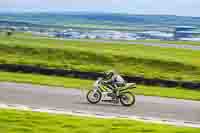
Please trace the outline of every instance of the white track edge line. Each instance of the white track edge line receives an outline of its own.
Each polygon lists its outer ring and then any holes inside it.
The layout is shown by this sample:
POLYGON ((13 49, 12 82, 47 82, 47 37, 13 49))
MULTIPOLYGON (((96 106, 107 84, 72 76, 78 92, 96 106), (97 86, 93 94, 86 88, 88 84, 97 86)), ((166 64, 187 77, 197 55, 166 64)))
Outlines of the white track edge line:
POLYGON ((30 107, 25 105, 15 104, 4 104, 0 103, 0 108, 5 109, 13 109, 25 111, 41 112, 55 114, 59 114, 72 115, 77 116, 98 118, 111 119, 115 118, 120 119, 127 119, 140 121, 145 122, 155 123, 160 124, 164 124, 178 126, 183 126, 187 127, 200 128, 200 123, 194 123, 190 122, 178 121, 172 120, 174 121, 169 120, 165 120, 156 118, 147 117, 129 116, 119 116, 121 115, 115 116, 114 115, 108 116, 102 115, 84 111, 70 111, 55 109, 46 108, 36 107, 30 107))

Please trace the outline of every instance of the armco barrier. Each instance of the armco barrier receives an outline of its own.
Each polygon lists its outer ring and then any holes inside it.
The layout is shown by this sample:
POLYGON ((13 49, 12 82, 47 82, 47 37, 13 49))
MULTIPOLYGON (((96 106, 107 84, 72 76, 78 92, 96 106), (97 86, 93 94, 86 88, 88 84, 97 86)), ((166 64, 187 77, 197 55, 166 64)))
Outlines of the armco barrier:
MULTIPOLYGON (((98 77, 102 76, 102 73, 92 72, 83 72, 71 70, 55 69, 51 68, 47 68, 36 66, 25 65, 7 64, 0 64, 0 70, 5 71, 14 72, 33 73, 48 75, 53 75, 62 76, 79 78, 84 79, 94 79, 94 81, 98 77)), ((166 80, 160 79, 150 79, 142 77, 132 76, 122 76, 129 82, 134 82, 140 84, 157 86, 170 87, 181 87, 185 88, 192 89, 200 90, 200 83, 189 82, 185 81, 166 80)))

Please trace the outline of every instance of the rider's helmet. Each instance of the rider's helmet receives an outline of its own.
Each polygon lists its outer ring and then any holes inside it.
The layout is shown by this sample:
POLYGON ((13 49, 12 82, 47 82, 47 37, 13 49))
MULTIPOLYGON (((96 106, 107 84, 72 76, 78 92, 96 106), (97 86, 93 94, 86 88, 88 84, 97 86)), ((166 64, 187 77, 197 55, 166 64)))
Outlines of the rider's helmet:
POLYGON ((105 73, 105 78, 108 80, 112 78, 114 76, 115 72, 114 70, 110 70, 106 72, 105 73))

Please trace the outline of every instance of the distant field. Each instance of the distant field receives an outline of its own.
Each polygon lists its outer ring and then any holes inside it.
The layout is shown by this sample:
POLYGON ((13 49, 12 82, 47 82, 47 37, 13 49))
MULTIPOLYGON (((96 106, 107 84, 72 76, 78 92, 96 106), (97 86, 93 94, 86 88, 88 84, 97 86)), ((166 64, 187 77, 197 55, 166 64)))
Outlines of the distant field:
POLYGON ((198 128, 179 127, 159 124, 147 123, 136 121, 124 119, 123 120, 115 119, 102 119, 83 117, 71 116, 63 115, 59 115, 44 113, 33 112, 23 111, 11 110, 1 109, 0 112, 0 132, 3 133, 51 133, 69 133, 67 132, 74 133, 100 133, 104 132, 109 133, 107 132, 118 133, 134 133, 138 132, 159 133, 199 133, 200 129, 198 128))
MULTIPOLYGON (((75 78, 71 78, 54 76, 49 76, 34 74, 11 73, 9 72, 0 72, 0 81, 12 82, 23 83, 37 84, 41 85, 56 86, 68 88, 73 88, 82 89, 84 90, 91 89, 94 81, 92 80, 83 80, 75 78)), ((170 88, 162 87, 148 86, 138 85, 136 89, 133 90, 134 93, 140 95, 153 96, 168 97, 172 98, 185 99, 196 100, 200 101, 200 91, 191 90, 180 88, 170 88)))
POLYGON ((71 69, 81 71, 91 71, 100 72, 105 71, 109 69, 115 69, 121 73, 127 75, 142 76, 148 78, 173 79, 177 80, 200 81, 200 52, 196 51, 180 49, 154 47, 138 45, 128 45, 124 43, 107 43, 95 42, 73 41, 56 40, 52 39, 42 38, 34 38, 28 35, 23 35, 19 36, 14 36, 8 37, 0 35, 0 63, 19 64, 24 64, 40 66, 45 67, 67 69, 71 69))

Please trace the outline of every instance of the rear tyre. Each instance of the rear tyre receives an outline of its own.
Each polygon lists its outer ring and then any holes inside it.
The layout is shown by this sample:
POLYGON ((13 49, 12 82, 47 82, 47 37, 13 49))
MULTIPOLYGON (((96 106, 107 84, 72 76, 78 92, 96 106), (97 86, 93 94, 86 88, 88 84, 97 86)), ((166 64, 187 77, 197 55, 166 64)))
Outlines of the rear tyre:
POLYGON ((135 95, 133 93, 129 92, 124 92, 120 94, 120 103, 124 106, 128 107, 134 105, 135 103, 135 95))
POLYGON ((88 102, 92 104, 96 104, 96 103, 100 102, 102 95, 99 91, 95 91, 94 93, 94 90, 90 90, 87 94, 87 98, 88 102))

